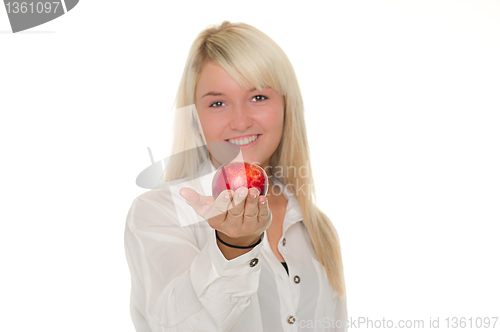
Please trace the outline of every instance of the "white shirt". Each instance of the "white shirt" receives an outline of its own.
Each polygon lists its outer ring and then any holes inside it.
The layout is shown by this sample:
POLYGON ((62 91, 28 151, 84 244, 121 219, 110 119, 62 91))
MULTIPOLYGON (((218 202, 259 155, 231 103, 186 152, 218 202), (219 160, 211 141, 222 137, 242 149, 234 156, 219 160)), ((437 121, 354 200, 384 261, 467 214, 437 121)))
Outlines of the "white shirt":
POLYGON ((242 332, 315 331, 347 331, 346 324, 347 319, 346 298, 341 298, 329 286, 325 270, 319 262, 305 226, 297 199, 282 183, 273 178, 273 183, 279 186, 288 202, 283 222, 283 234, 277 248, 288 265, 289 275, 271 249, 265 231, 261 242, 247 253, 230 260, 225 259, 217 244, 214 229, 189 206, 179 194, 180 187, 191 187, 206 196, 211 195, 211 182, 216 170, 211 163, 203 163, 198 174, 208 174, 191 181, 184 179, 174 181, 175 185, 169 186, 163 185, 142 194, 134 200, 127 216, 125 234, 125 251, 131 275, 132 286, 130 307, 132 319, 137 332, 164 332, 169 331, 218 332, 227 331, 242 332))

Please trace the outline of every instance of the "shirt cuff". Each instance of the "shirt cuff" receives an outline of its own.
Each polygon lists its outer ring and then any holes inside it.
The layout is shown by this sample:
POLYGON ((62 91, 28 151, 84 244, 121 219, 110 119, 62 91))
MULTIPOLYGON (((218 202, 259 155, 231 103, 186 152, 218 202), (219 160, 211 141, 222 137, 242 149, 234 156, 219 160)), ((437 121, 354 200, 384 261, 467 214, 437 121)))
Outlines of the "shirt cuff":
POLYGON ((260 253, 263 243, 264 233, 261 235, 259 244, 252 248, 252 250, 231 260, 227 260, 219 248, 214 230, 211 235, 209 246, 210 252, 211 252, 214 266, 219 275, 224 276, 231 276, 244 275, 255 271, 260 268, 259 259, 258 257, 260 253))
POLYGON ((264 232, 261 236, 261 242, 250 251, 231 260, 226 259, 218 246, 216 237, 215 230, 211 230, 209 239, 206 245, 192 263, 191 268, 191 277, 196 293, 200 296, 208 286, 215 280, 221 277, 234 277, 252 274, 259 276, 261 267, 260 254, 263 244, 264 236, 264 232))

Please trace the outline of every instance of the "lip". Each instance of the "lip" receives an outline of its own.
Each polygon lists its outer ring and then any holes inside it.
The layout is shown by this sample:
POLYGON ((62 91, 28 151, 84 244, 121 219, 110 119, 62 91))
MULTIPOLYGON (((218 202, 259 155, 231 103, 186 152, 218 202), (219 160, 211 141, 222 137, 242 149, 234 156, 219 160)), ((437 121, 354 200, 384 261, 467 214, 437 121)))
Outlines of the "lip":
MULTIPOLYGON (((235 145, 229 142, 229 139, 224 141, 228 142, 227 143, 232 145, 233 146, 237 146, 241 149, 249 148, 256 144, 259 141, 262 134, 257 134, 257 139, 252 142, 249 143, 244 145, 235 145)), ((248 136, 243 136, 237 137, 237 139, 240 139, 240 137, 246 138, 254 136, 255 135, 246 135, 248 136)), ((235 138, 231 138, 231 139, 235 139, 235 138)))

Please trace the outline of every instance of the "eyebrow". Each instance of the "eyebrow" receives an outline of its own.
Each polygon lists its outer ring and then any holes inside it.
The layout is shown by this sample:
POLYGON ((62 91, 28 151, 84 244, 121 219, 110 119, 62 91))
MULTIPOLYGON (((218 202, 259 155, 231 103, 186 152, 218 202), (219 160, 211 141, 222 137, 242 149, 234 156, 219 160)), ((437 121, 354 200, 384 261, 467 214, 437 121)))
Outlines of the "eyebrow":
MULTIPOLYGON (((207 96, 218 96, 223 95, 225 94, 220 92, 216 92, 210 91, 212 92, 209 92, 202 96, 202 98, 206 97, 207 96)), ((254 89, 250 89, 249 92, 251 92, 257 90, 256 88, 252 88, 254 89)))

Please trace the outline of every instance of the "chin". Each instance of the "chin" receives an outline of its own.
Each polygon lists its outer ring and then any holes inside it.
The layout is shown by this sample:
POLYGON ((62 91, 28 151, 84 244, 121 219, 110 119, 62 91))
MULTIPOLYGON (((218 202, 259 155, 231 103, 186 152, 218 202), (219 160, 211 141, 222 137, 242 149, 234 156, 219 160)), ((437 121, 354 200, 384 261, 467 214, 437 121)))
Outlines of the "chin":
POLYGON ((248 156, 243 152, 242 151, 243 159, 244 161, 248 163, 255 164, 260 165, 258 166, 262 165, 262 158, 255 157, 249 156, 248 156))

